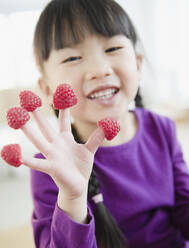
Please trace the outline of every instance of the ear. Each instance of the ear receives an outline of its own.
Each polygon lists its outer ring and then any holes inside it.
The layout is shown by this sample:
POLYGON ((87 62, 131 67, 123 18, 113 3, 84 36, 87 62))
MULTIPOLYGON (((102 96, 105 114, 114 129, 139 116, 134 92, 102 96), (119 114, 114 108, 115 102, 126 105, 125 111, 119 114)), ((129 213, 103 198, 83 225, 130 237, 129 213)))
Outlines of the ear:
POLYGON ((51 105, 53 101, 53 95, 50 88, 48 84, 45 80, 44 78, 39 78, 38 81, 38 85, 39 89, 45 97, 47 102, 47 104, 51 105))
POLYGON ((138 54, 136 57, 137 63, 137 67, 139 78, 139 82, 141 80, 142 76, 142 69, 143 59, 143 55, 142 54, 138 54))
POLYGON ((48 85, 44 79, 43 78, 39 78, 37 84, 38 82, 38 86, 41 92, 48 98, 50 97, 51 93, 51 91, 48 85))

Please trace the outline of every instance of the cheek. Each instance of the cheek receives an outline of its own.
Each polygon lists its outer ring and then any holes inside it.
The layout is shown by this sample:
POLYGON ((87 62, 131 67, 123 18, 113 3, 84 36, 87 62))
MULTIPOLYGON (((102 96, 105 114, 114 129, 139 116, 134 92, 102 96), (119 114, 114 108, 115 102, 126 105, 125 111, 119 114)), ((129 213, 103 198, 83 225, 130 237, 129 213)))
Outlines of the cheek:
POLYGON ((137 67, 135 64, 131 63, 125 63, 123 64, 124 63, 117 65, 117 70, 116 72, 122 82, 123 85, 128 86, 134 85, 138 85, 138 80, 139 82, 138 77, 139 79, 137 67))
POLYGON ((117 70, 117 74, 119 77, 120 78, 123 90, 127 96, 128 97, 129 97, 131 101, 134 97, 135 98, 139 85, 139 79, 137 67, 135 64, 135 63, 124 63, 120 64, 117 70))

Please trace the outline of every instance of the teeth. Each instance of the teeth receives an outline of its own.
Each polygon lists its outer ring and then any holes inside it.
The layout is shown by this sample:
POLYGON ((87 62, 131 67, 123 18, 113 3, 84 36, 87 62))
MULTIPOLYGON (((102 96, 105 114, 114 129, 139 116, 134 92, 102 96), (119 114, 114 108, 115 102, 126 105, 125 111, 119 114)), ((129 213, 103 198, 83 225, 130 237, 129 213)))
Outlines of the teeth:
POLYGON ((92 94, 88 97, 92 99, 96 98, 100 98, 105 99, 110 97, 118 90, 116 89, 106 89, 108 90, 101 91, 97 93, 92 94))

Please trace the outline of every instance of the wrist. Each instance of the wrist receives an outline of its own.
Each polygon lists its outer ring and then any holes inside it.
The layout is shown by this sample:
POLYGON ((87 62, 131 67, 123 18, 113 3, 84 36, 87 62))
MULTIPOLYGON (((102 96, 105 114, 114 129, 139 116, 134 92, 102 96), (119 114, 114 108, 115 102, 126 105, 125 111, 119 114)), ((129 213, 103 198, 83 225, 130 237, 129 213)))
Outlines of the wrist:
POLYGON ((64 194, 63 192, 59 191, 57 201, 57 203, 60 209, 64 211, 70 218, 77 222, 82 224, 86 224, 87 222, 87 214, 88 216, 87 207, 87 194, 84 193, 84 194, 79 197, 76 198, 70 197, 64 194))

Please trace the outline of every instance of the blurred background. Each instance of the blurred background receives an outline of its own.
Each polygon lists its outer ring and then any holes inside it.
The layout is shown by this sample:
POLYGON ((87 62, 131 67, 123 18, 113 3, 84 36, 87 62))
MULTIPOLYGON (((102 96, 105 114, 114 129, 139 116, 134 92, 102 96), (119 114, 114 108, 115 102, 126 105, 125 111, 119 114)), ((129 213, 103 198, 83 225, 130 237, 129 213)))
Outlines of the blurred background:
MULTIPOLYGON (((188 78, 189 36, 189 31, 188 27, 189 19, 189 0, 117 0, 126 9, 137 29, 145 51, 146 60, 143 67, 143 78, 141 84, 142 94, 146 108, 150 109, 158 113, 169 116, 175 121, 177 128, 177 135, 183 149, 183 156, 189 166, 189 82, 188 78)), ((19 92, 24 89, 31 89, 41 96, 43 101, 43 105, 42 109, 51 122, 57 123, 50 108, 45 104, 45 100, 37 88, 37 80, 39 75, 34 62, 32 46, 33 36, 35 26, 40 13, 43 8, 49 1, 41 0, 0 0, 0 28, 1 32, 0 47, 0 151, 4 145, 11 143, 19 143, 25 153, 31 156, 37 152, 35 147, 28 141, 20 130, 13 130, 9 128, 6 122, 6 111, 11 107, 19 105, 18 96, 19 92)), ((17 169, 9 166, 0 158, 0 246, 3 248, 20 247, 34 248, 31 224, 32 204, 30 192, 30 185, 29 170, 23 166, 17 169)), ((32 120, 35 129, 37 128, 35 124, 32 120)), ((141 44, 138 49, 142 49, 141 44)))

